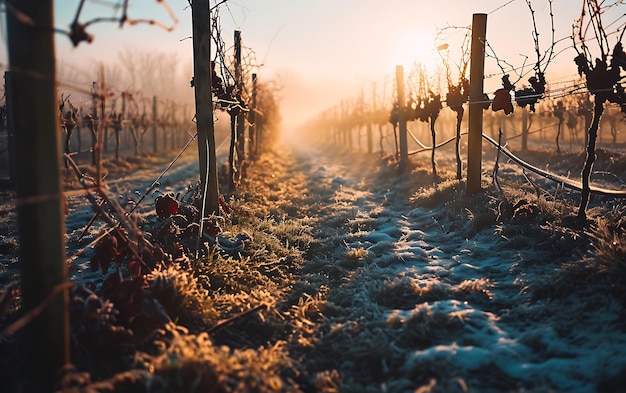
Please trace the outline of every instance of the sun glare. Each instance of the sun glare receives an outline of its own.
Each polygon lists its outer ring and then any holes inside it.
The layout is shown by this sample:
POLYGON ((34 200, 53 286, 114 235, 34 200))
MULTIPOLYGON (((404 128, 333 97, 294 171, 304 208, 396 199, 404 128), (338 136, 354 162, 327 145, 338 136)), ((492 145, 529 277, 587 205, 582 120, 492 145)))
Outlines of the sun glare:
POLYGON ((418 63, 422 64, 428 72, 434 72, 437 67, 437 55, 432 34, 426 32, 422 30, 411 30, 406 32, 403 36, 398 37, 393 46, 393 50, 391 56, 392 66, 400 65, 404 66, 407 71, 413 64, 418 63))

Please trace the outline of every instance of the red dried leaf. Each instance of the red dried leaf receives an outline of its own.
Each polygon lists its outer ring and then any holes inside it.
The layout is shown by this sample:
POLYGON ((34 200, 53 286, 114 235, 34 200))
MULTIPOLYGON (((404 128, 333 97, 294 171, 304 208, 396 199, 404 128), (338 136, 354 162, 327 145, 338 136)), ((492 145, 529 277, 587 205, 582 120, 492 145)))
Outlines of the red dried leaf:
POLYGON ((177 259, 183 257, 184 255, 184 249, 182 245, 180 243, 176 242, 174 245, 174 249, 172 253, 172 257, 173 259, 177 259))
POLYGON ((81 42, 84 41, 90 43, 93 41, 93 36, 86 32, 86 26, 75 21, 71 26, 68 35, 70 39, 75 47, 81 42))
POLYGON ((161 195, 155 199, 156 211, 158 217, 162 219, 178 213, 179 203, 170 195, 161 195))
POLYGON ((99 254, 94 254, 90 259, 90 267, 91 271, 95 272, 96 271, 100 268, 100 259, 98 255, 99 254))
POLYGON ((115 238, 117 242, 117 247, 116 245, 117 252, 117 256, 113 259, 119 262, 126 258, 130 253, 130 249, 128 243, 128 238, 123 228, 118 228, 111 233, 115 238))
POLYGON ((129 271, 134 277, 138 277, 142 275, 142 266, 141 262, 133 260, 133 261, 128 262, 128 269, 129 271))
POLYGON ((211 223, 208 223, 204 229, 204 232, 210 236, 215 237, 222 231, 219 225, 211 223))
POLYGON ((156 266, 156 264, 163 262, 165 255, 164 250, 160 247, 155 247, 152 251, 151 260, 151 266, 156 266))
POLYGON ((492 105, 492 109, 495 113, 495 111, 503 110, 506 115, 513 113, 513 107, 512 103, 511 96, 508 90, 501 88, 494 93, 494 97, 492 105))
POLYGON ((173 200, 169 200, 168 203, 168 210, 171 215, 176 215, 178 212, 179 205, 177 201, 173 200))
POLYGON ((118 244, 118 241, 116 237, 111 234, 100 241, 97 245, 95 249, 95 253, 90 261, 92 270, 95 271, 100 267, 103 273, 107 272, 110 266, 112 260, 119 257, 119 253, 117 248, 118 244))
POLYGON ((121 273, 119 269, 112 273, 103 280, 101 290, 104 296, 108 298, 112 294, 116 292, 119 286, 123 279, 121 273))
POLYGON ((232 211, 232 210, 228 204, 225 201, 222 195, 219 195, 218 200, 219 204, 226 214, 230 214, 232 211))

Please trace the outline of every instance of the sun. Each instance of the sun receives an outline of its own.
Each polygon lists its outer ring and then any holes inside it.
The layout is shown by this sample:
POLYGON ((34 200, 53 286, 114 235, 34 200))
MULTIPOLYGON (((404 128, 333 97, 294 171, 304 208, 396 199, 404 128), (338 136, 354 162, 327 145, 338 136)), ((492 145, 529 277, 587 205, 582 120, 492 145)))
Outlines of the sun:
POLYGON ((396 40, 394 42, 390 60, 393 62, 393 66, 402 65, 407 71, 414 64, 419 63, 429 72, 435 72, 437 68, 437 52, 435 46, 435 40, 432 34, 423 30, 414 29, 407 31, 396 40))

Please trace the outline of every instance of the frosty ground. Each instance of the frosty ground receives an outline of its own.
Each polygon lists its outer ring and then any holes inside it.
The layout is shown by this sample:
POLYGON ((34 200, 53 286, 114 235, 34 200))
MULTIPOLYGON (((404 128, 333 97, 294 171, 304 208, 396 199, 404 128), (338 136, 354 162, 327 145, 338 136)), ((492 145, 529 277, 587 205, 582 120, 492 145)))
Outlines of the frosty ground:
MULTIPOLYGON (((445 391, 508 391, 522 389, 537 391, 595 391, 604 389, 603 384, 622 373, 626 364, 623 303, 595 288, 596 292, 574 287, 566 288, 575 292, 558 295, 560 284, 555 273, 564 263, 580 261, 581 257, 575 234, 562 227, 554 232, 542 229, 547 223, 532 217, 510 222, 498 222, 497 207, 488 197, 465 198, 462 203, 448 199, 445 188, 450 187, 462 195, 463 185, 453 182, 435 187, 426 162, 400 174, 370 156, 341 151, 330 157, 311 150, 296 151, 296 160, 311 168, 308 182, 311 194, 315 195, 312 214, 321 220, 315 236, 324 246, 309 255, 303 279, 323 289, 324 307, 319 318, 324 321, 313 345, 313 353, 326 361, 326 368, 338 370, 345 390, 413 391, 418 385, 445 391)), ((512 166, 504 165, 500 172, 520 172, 512 166)), ((529 204, 538 210, 538 200, 529 204)))
MULTIPOLYGON (((237 256, 213 248, 206 261, 169 266, 147 276, 153 297, 158 299, 155 282, 169 278, 182 301, 175 307, 166 307, 168 322, 154 332, 134 333, 133 348, 101 354, 102 348, 84 349, 74 373, 67 378, 66 391, 216 391, 475 392, 546 391, 573 392, 616 391, 626 383, 626 334, 623 202, 595 197, 588 228, 574 228, 571 218, 575 213, 576 194, 526 174, 512 164, 500 161, 499 178, 503 191, 494 192, 489 159, 485 164, 484 194, 465 196, 465 183, 454 180, 453 158, 438 152, 439 178, 433 178, 427 157, 412 156, 410 165, 401 169, 392 156, 330 146, 302 145, 287 139, 248 167, 245 180, 234 192, 224 190, 233 210, 224 226, 224 234, 247 233, 253 238, 237 256)), ((78 238, 94 212, 79 194, 69 197, 70 213, 66 221, 71 280, 101 286, 105 275, 89 268, 90 249, 76 255, 107 226, 96 220, 79 244, 78 238)), ((140 199, 168 162, 161 160, 145 162, 119 161, 106 179, 111 193, 127 208, 140 199)), ((158 193, 147 195, 134 218, 146 232, 160 223, 154 212, 154 197, 160 193, 184 194, 196 180, 197 163, 193 153, 184 155, 159 181, 158 193)), ((17 278, 13 225, 4 219, 2 286, 17 278)), ((527 155, 563 173, 580 170, 581 153, 553 155, 540 152, 527 155)), ((623 156, 608 154, 597 162, 598 171, 611 171, 623 179, 623 156)), ((4 373, 14 380, 21 363, 9 367, 10 359, 3 355, 4 373)), ((2 208, 11 221, 12 201, 3 197, 2 208)), ((19 309, 3 317, 2 327, 19 315, 19 309)), ((3 343, 3 354, 16 349, 10 338, 3 343)))

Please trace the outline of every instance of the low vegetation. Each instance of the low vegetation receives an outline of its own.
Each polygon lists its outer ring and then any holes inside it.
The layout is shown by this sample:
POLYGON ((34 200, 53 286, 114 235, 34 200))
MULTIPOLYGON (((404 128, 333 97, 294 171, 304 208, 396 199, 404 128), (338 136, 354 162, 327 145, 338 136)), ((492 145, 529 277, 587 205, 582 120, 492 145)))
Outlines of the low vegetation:
MULTIPOLYGON (((547 185, 523 177, 501 175, 499 191, 486 179, 483 193, 472 198, 464 196, 464 183, 442 169, 436 179, 428 174, 429 163, 418 159, 403 173, 392 159, 383 160, 338 150, 334 160, 349 159, 342 177, 315 177, 331 167, 313 167, 307 176, 290 151, 282 147, 266 154, 249 170, 245 182, 227 200, 231 213, 225 214, 221 229, 225 235, 246 234, 245 249, 233 252, 207 243, 204 255, 196 260, 192 255, 166 255, 165 263, 144 276, 134 276, 124 268, 113 267, 100 278, 75 278, 70 298, 73 367, 67 368, 61 392, 283 392, 450 391, 511 391, 561 389, 559 382, 521 378, 494 363, 500 350, 495 342, 489 347, 485 342, 506 338, 496 323, 503 322, 520 329, 542 319, 570 327, 574 304, 610 306, 617 315, 610 328, 625 331, 626 257, 624 207, 618 200, 601 200, 589 210, 590 226, 576 227, 574 198, 551 194, 547 185), (446 270, 432 264, 433 273, 416 273, 417 266, 439 263, 434 255, 460 245, 450 269, 461 269, 464 254, 493 261, 490 246, 508 250, 506 255, 525 254, 517 260, 500 261, 504 269, 483 265, 477 278, 446 279, 446 270), (475 345, 493 354, 467 360, 455 355, 475 345), (389 229, 380 222, 403 222, 409 229, 389 229), (427 231, 432 231, 442 244, 436 244, 427 231), (394 217, 399 210, 405 211, 406 218, 394 217), (418 241, 420 248, 403 249, 418 241), (534 310, 552 315, 529 314, 534 310)), ((14 272, 15 239, 3 238, 2 290, 0 317, 2 362, 0 376, 10 391, 18 391, 23 383, 22 331, 7 336, 6 329, 23 316, 19 299, 19 275, 14 272)), ((625 368, 593 376, 608 391, 619 386, 625 368)), ((546 351, 540 338, 521 333, 519 340, 533 352, 546 351)), ((148 214, 141 225, 149 233, 164 222, 148 214)), ((611 165, 617 168, 624 158, 614 154, 611 165)))

